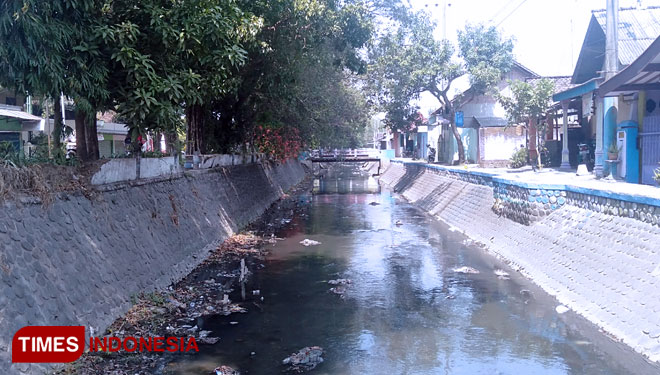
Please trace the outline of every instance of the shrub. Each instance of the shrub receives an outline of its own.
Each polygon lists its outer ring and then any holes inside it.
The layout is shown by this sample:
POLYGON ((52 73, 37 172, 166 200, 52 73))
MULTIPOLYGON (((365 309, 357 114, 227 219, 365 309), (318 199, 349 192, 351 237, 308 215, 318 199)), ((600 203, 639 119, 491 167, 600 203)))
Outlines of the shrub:
POLYGON ((660 167, 658 167, 658 168, 654 170, 654 174, 653 178, 656 182, 656 183, 660 184, 660 167))
POLYGON ((296 128, 281 126, 277 127, 273 126, 257 126, 255 133, 255 145, 258 151, 267 155, 272 159, 282 161, 293 157, 297 157, 302 146, 302 141, 296 128))
POLYGON ((528 159, 528 152, 527 148, 523 147, 523 148, 516 150, 512 156, 510 160, 510 167, 515 169, 516 168, 520 168, 526 165, 527 165, 528 159))

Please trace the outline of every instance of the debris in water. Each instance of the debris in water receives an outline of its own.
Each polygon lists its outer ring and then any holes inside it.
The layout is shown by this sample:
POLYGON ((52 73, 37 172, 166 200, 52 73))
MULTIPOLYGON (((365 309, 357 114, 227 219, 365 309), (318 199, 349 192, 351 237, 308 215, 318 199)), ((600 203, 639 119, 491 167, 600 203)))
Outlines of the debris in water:
POLYGON ((240 271, 239 282, 243 282, 246 280, 248 272, 248 270, 245 264, 245 260, 243 257, 240 262, 240 271))
POLYGON ((452 300, 456 298, 456 296, 452 294, 448 295, 445 298, 445 299, 450 300, 452 300))
POLYGON ((380 205, 380 203, 378 202, 374 202, 376 201, 369 203, 369 205, 374 206, 380 205))
POLYGON ((305 239, 302 241, 299 242, 304 246, 312 246, 321 244, 320 242, 313 240, 307 239, 305 239))
POLYGON ((563 305, 558 305, 555 309, 558 314, 563 314, 570 310, 569 309, 569 308, 563 305))
POLYGON ((329 279, 328 284, 333 285, 345 285, 350 284, 353 282, 349 279, 336 279, 334 280, 330 280, 329 279))
POLYGON ((232 321, 228 324, 232 325, 236 325, 240 323, 236 321, 232 321))
POLYGON ((335 287, 329 289, 330 292, 340 296, 340 297, 344 298, 344 294, 345 294, 347 290, 347 286, 345 285, 339 285, 335 287))
POLYGON ((304 372, 314 369, 319 364, 323 362, 323 349, 318 346, 313 346, 300 349, 297 353, 293 353, 282 361, 282 365, 289 365, 289 371, 304 372))
POLYGON ((219 366, 214 369, 216 375, 240 375, 240 372, 239 372, 228 366, 219 366))
POLYGON ((470 274, 479 274, 480 272, 474 268, 468 266, 464 266, 462 267, 454 268, 453 271, 457 273, 470 274))
POLYGON ((254 290, 253 289, 252 294, 256 296, 260 295, 260 290, 254 290))
POLYGON ((396 226, 400 226, 404 224, 399 220, 398 219, 395 223, 396 226))
POLYGON ((500 279, 506 280, 509 279, 509 273, 503 270, 499 269, 495 269, 494 272, 495 275, 500 279))

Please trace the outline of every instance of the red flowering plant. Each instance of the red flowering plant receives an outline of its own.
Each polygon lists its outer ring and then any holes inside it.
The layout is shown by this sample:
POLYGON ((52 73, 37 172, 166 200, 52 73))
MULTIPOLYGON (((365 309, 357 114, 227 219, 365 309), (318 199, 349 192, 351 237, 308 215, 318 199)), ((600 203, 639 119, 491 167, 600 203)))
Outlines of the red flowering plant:
POLYGON ((282 126, 258 125, 255 130, 254 137, 254 144, 258 152, 265 154, 271 159, 279 161, 283 161, 290 158, 297 157, 302 147, 302 142, 297 128, 282 126))

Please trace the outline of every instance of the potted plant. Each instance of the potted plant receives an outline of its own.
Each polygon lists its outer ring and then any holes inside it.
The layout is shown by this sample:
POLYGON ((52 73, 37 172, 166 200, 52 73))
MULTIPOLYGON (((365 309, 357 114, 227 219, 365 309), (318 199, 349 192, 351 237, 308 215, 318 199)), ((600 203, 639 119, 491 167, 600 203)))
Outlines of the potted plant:
POLYGON ((614 142, 609 146, 608 151, 608 160, 618 160, 619 149, 614 142))

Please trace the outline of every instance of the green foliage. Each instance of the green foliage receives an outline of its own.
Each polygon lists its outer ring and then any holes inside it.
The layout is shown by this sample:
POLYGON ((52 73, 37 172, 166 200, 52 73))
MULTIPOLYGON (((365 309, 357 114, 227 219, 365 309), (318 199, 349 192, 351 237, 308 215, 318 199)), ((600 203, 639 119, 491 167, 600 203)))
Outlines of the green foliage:
POLYGON ((544 117, 551 103, 550 99, 554 91, 554 83, 547 79, 542 79, 534 85, 520 80, 509 81, 512 96, 507 96, 497 93, 495 95, 498 101, 506 111, 509 124, 527 126, 530 119, 538 119, 544 117))
POLYGON ((470 95, 478 95, 485 92, 498 83, 504 73, 509 71, 513 62, 513 40, 504 38, 492 27, 466 25, 465 30, 459 32, 458 56, 463 60, 458 60, 455 55, 456 49, 448 40, 438 41, 433 36, 435 25, 427 13, 413 11, 398 3, 389 3, 393 26, 389 32, 381 36, 370 48, 370 89, 375 101, 386 114, 385 123, 391 129, 406 131, 417 115, 418 108, 411 104, 411 100, 418 99, 421 92, 430 92, 445 110, 446 118, 451 122, 452 130, 459 146, 459 162, 463 163, 465 159, 464 146, 454 123, 455 108, 462 103, 463 97, 449 98, 449 91, 454 80, 467 73, 472 85, 470 95))
POLYGON ((613 142, 613 143, 609 145, 607 151, 608 153, 617 154, 619 153, 619 149, 615 142, 613 142))
POLYGON ((660 167, 659 167, 654 170, 654 174, 653 178, 656 182, 656 183, 660 184, 660 167))
POLYGON ((520 168, 528 164, 528 149, 523 147, 515 151, 510 160, 510 167, 515 169, 520 168))

